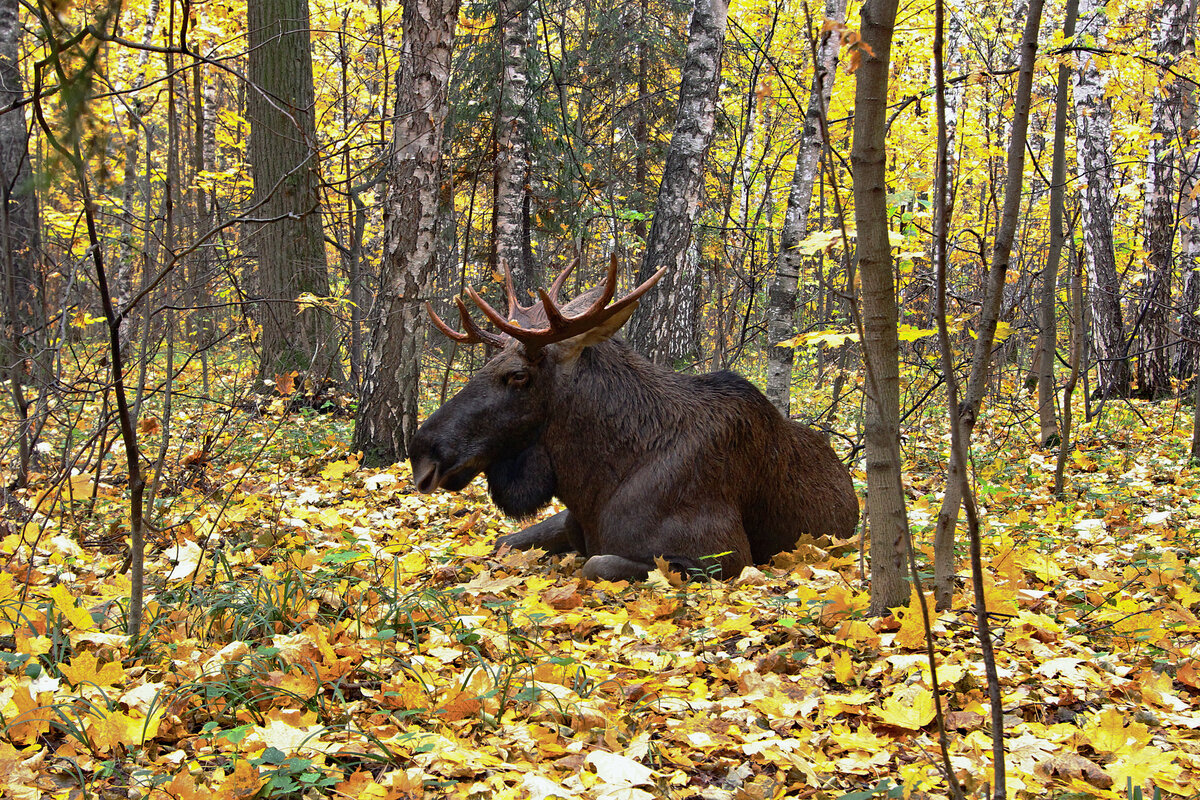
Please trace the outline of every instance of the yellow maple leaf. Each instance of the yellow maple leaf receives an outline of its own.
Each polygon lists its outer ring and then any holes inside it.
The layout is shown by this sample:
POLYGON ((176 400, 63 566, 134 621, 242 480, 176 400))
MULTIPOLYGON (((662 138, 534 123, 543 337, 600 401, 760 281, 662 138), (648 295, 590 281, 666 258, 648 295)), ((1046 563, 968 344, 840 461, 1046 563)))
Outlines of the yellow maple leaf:
POLYGON ((156 736, 165 710, 159 707, 149 718, 139 715, 126 714, 120 711, 105 711, 101 708, 95 707, 85 720, 89 736, 94 746, 102 753, 106 753, 117 747, 124 747, 143 744, 156 736))
POLYGON ((888 725, 909 730, 919 730, 934 720, 935 708, 931 690, 915 685, 904 687, 884 700, 882 707, 874 711, 875 716, 888 725))
POLYGON ((15 800, 39 800, 42 796, 42 791, 36 786, 37 774, 27 761, 33 760, 6 742, 0 742, 0 793, 15 800))
POLYGON ((264 781, 257 767, 245 760, 238 760, 235 765, 233 773, 225 777, 217 790, 212 796, 219 800, 247 800, 256 794, 264 781))
POLYGON ((108 662, 101 666, 93 652, 86 651, 73 657, 68 665, 60 665, 60 671, 74 687, 83 684, 92 684, 98 686, 112 686, 122 682, 125 678, 124 670, 121 664, 115 661, 108 662))
POLYGON ((336 785, 334 789, 339 796, 360 798, 360 800, 384 800, 389 794, 388 789, 376 782, 370 773, 360 770, 354 773, 346 780, 336 785))
POLYGON ((76 606, 74 597, 64 583, 59 583, 50 591, 50 598, 53 602, 56 610, 60 613, 78 630, 88 630, 96 626, 90 612, 76 606))
POLYGON ((1110 706, 1090 718, 1082 727, 1083 735, 1096 751, 1106 754, 1121 755, 1142 747, 1149 742, 1151 734, 1145 723, 1131 722, 1126 726, 1127 715, 1118 708, 1110 706))
POLYGON ((852 657, 848 650, 840 649, 831 654, 831 659, 835 678, 839 683, 846 684, 850 683, 855 676, 855 669, 852 657))
MULTIPOLYGON (((42 734, 49 732, 51 720, 55 718, 54 712, 48 708, 49 702, 44 703, 31 695, 29 687, 30 681, 26 678, 14 686, 15 690, 8 697, 8 701, 2 710, 5 721, 5 737, 18 744, 33 744, 42 734)), ((48 700, 53 696, 49 693, 38 695, 48 700)))
POLYGON ((1176 761, 1176 754, 1164 752, 1150 745, 1133 749, 1123 755, 1115 762, 1107 767, 1106 771, 1114 780, 1117 786, 1126 787, 1127 779, 1131 779, 1134 786, 1143 787, 1174 782, 1181 772, 1181 767, 1176 761))
POLYGON ((360 453, 356 453, 346 459, 332 462, 327 465, 321 470, 320 475, 324 480, 339 481, 345 478, 345 476, 354 473, 359 467, 360 453))
MULTIPOLYGON (((911 593, 909 604, 902 617, 900 628, 896 632, 894 641, 896 645, 913 650, 925 649, 925 638, 924 621, 919 600, 916 593, 911 593)), ((928 593, 925 598, 925 606, 929 615, 931 627, 936 621, 936 616, 933 609, 932 593, 928 593)))

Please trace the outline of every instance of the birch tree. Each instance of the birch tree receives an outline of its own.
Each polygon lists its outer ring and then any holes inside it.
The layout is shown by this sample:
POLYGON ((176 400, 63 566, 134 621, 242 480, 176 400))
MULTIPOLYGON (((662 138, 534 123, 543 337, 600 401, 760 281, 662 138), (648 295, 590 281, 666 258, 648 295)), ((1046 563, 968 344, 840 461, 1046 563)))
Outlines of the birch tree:
POLYGON ((1195 12, 1193 3, 1186 0, 1164 0, 1159 9, 1159 19, 1155 41, 1162 83, 1160 91, 1151 93, 1151 119, 1145 201, 1143 213, 1148 280, 1139 330, 1138 386, 1141 393, 1150 398, 1164 397, 1172 392, 1169 325, 1177 199, 1177 174, 1182 166, 1184 146, 1189 130, 1190 85, 1173 74, 1173 68, 1193 45, 1191 26, 1195 12))
POLYGON ((499 0, 497 24, 501 27, 501 85, 495 127, 494 217, 494 259, 497 267, 507 266, 511 271, 518 296, 524 298, 536 288, 540 278, 531 262, 529 233, 530 193, 530 163, 529 138, 531 93, 529 88, 528 57, 531 23, 532 0, 499 0))
POLYGON ((694 0, 675 123, 656 203, 645 254, 638 273, 638 282, 644 281, 665 265, 672 267, 642 299, 642 309, 631 321, 629 338, 634 347, 657 363, 666 363, 696 353, 697 259, 688 259, 693 225, 699 203, 705 158, 715 130, 715 113, 727 17, 726 0, 694 0))
POLYGON ((775 275, 769 289, 767 310, 768 354, 766 395, 785 416, 789 414, 791 380, 795 350, 778 344, 792 337, 794 331, 796 291, 803 258, 796 248, 808 231, 808 213, 825 143, 824 122, 836 76, 836 70, 841 40, 841 24, 845 20, 846 0, 827 0, 825 8, 826 19, 815 54, 813 79, 798 149, 780 241, 775 275))
POLYGON ((407 446, 417 427, 421 353, 427 327, 423 305, 438 266, 437 229, 440 167, 452 52, 458 12, 458 0, 407 0, 404 5, 400 67, 398 71, 396 111, 384 205, 384 239, 378 306, 352 444, 370 464, 389 464, 407 457, 407 446))
MULTIPOLYGON (((1128 395, 1131 379, 1121 304, 1121 290, 1114 252, 1112 199, 1113 195, 1111 146, 1112 111, 1104 95, 1107 78, 1100 72, 1093 53, 1081 48, 1077 53, 1073 90, 1077 144, 1076 148, 1078 171, 1081 182, 1081 212, 1093 342, 1099 359, 1098 391, 1105 396, 1128 395)), ((1097 48, 1103 47, 1107 18, 1102 0, 1080 0, 1078 31, 1081 41, 1097 48)))
POLYGON ((983 291, 983 298, 968 382, 957 411, 957 418, 950 423, 958 425, 962 447, 953 450, 947 469, 946 485, 934 535, 935 559, 934 590, 938 608, 949 609, 953 597, 955 568, 954 535, 963 499, 963 472, 967 466, 963 460, 981 409, 991 370, 996 331, 1016 234, 1021 215, 1024 170, 1033 80, 1043 0, 1030 0, 1019 55, 1017 87, 1015 91, 1007 152, 1004 203, 996 230, 990 265, 983 291))

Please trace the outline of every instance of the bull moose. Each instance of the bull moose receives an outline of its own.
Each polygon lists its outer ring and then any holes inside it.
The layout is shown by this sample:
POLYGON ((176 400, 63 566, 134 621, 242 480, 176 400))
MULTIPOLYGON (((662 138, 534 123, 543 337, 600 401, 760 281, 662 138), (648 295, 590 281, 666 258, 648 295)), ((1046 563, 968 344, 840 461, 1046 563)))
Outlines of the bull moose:
POLYGON ((465 332, 454 331, 426 304, 432 320, 440 332, 461 343, 486 343, 498 351, 466 386, 425 421, 412 440, 409 454, 418 491, 460 490, 483 471, 493 500, 506 515, 529 517, 557 496, 567 510, 500 541, 518 548, 541 547, 552 552, 576 550, 587 557, 582 574, 596 580, 644 579, 660 556, 678 570, 736 577, 744 567, 794 548, 801 534, 848 538, 856 527, 860 510, 849 473, 821 434, 782 415, 751 383, 731 372, 683 375, 651 363, 614 335, 632 314, 640 297, 662 277, 662 270, 613 304, 618 267, 613 257, 604 283, 560 307, 557 297, 573 263, 529 306, 521 306, 508 278, 508 315, 501 315, 469 287, 466 293, 500 333, 476 325, 461 298, 455 299, 465 332))

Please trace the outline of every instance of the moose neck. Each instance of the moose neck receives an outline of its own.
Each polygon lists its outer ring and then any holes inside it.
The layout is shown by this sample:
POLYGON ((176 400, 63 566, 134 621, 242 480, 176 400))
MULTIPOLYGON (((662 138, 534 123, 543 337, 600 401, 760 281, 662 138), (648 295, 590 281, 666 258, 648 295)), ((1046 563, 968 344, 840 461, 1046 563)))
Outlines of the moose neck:
POLYGON ((558 477, 557 496, 570 508, 576 504, 592 505, 610 493, 638 467, 646 465, 646 454, 662 447, 665 439, 676 435, 683 425, 689 403, 686 391, 682 388, 683 376, 653 364, 616 338, 587 348, 575 363, 558 375, 557 398, 543 441, 558 477))

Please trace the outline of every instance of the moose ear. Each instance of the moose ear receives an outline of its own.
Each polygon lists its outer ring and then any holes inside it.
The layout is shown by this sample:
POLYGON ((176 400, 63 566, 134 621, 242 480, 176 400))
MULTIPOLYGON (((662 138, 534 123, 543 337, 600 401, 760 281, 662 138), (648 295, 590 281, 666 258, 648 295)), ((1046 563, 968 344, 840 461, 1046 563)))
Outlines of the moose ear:
POLYGON ((570 362, 577 358, 585 348, 607 340, 617 333, 638 306, 638 302, 633 302, 610 317, 599 325, 573 337, 565 340, 561 343, 561 361, 570 362))

